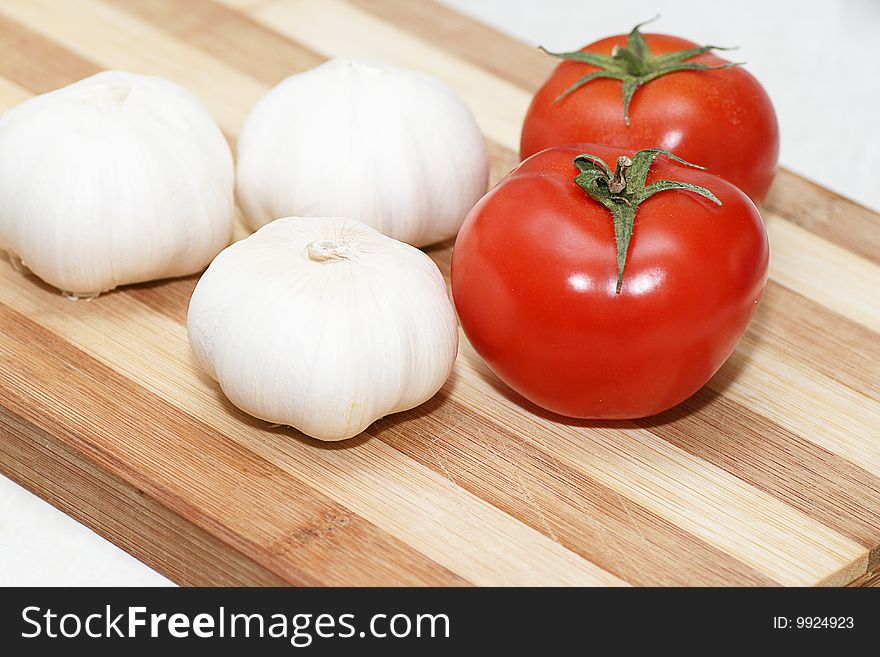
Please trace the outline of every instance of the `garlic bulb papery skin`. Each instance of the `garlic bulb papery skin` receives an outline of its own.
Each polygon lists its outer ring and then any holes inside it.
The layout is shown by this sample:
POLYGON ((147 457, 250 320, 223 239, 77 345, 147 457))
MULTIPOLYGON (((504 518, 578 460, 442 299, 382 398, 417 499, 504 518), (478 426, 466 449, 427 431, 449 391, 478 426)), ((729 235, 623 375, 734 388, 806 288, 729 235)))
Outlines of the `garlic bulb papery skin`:
POLYGON ((105 71, 60 89, 27 100, 0 117, 0 250, 7 252, 14 263, 19 260, 38 277, 72 297, 91 297, 121 285, 189 274, 202 270, 230 241, 234 216, 234 168, 230 147, 207 110, 184 88, 163 79, 119 71, 105 71))
POLYGON ((390 238, 357 221, 343 218, 291 218, 276 219, 245 239, 225 249, 209 267, 195 288, 188 312, 188 336, 198 362, 236 407, 267 422, 291 426, 319 440, 334 441, 354 437, 380 417, 415 407, 435 395, 449 377, 458 349, 457 321, 443 277, 431 259, 416 248, 390 238))
POLYGON ((454 91, 438 80, 418 72, 351 59, 336 59, 280 82, 255 106, 246 121, 237 146, 237 194, 249 227, 255 229, 281 216, 346 216, 366 223, 386 235, 415 246, 430 245, 455 236, 469 210, 486 191, 489 169, 486 143, 471 113, 454 91))

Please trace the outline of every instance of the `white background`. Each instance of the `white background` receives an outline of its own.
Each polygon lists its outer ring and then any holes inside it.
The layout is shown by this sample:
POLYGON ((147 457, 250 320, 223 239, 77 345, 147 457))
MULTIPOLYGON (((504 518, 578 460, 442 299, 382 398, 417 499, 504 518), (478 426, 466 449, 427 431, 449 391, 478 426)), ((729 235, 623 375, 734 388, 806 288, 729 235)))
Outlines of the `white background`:
MULTIPOLYGON (((727 3, 691 0, 445 0, 443 1, 533 44, 541 44, 552 50, 572 50, 605 35, 629 31, 632 25, 660 13, 663 17, 645 31, 670 32, 700 43, 741 46, 734 58, 747 62, 749 70, 765 85, 776 107, 782 132, 781 164, 876 209, 880 209, 880 141, 875 130, 880 108, 880 0, 743 0, 727 3)), ((0 585, 168 585, 169 581, 57 510, 0 475, 0 585)))

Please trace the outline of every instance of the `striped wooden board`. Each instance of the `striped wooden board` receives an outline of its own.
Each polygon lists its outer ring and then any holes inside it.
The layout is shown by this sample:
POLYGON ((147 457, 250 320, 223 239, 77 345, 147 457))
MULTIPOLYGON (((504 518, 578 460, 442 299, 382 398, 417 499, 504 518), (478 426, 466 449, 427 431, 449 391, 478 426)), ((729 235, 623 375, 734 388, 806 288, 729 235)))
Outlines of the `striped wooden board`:
MULTIPOLYGON (((436 398, 418 409, 379 421, 362 436, 341 445, 320 444, 290 430, 273 429, 236 411, 193 363, 183 323, 196 277, 132 287, 76 304, 0 262, 0 469, 177 582, 189 584, 221 583, 509 585, 815 585, 864 581, 880 560, 880 304, 880 224, 877 215, 783 170, 763 210, 772 245, 771 281, 755 322, 734 356, 707 386, 682 406, 650 420, 611 423, 561 422, 518 400, 495 379, 465 342, 451 379, 436 398)), ((519 127, 531 94, 554 64, 533 49, 430 2, 343 0, 1 0, 0 10, 0 109, 109 67, 166 76, 188 87, 206 102, 232 142, 252 105, 277 81, 335 55, 357 55, 416 68, 441 77, 458 90, 474 111, 490 144, 495 179, 515 164, 519 127)), ((448 273, 450 245, 429 252, 448 273)))

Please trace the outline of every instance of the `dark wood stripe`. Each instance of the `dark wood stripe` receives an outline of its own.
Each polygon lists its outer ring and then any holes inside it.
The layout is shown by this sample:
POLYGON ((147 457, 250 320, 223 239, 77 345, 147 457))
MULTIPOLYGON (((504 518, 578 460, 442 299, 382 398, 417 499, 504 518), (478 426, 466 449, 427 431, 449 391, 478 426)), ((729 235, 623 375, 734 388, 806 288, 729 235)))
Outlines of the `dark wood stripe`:
POLYGON ((880 588, 880 570, 876 570, 872 572, 869 572, 853 581, 847 586, 854 587, 875 587, 880 588))
POLYGON ((208 0, 112 0, 112 4, 133 14, 239 70, 268 85, 273 86, 288 76, 315 66, 325 61, 324 57, 262 25, 239 12, 208 0))
POLYGON ((763 208, 831 242, 876 264, 880 264, 880 221, 876 212, 786 169, 780 169, 768 196, 764 201, 763 208))
POLYGON ((128 286, 112 292, 112 294, 124 294, 134 298, 152 310, 167 317, 180 324, 185 326, 190 298, 200 275, 199 274, 190 276, 128 286))
POLYGON ((368 432, 420 463, 622 579, 637 585, 772 585, 774 581, 625 497, 554 459, 551 454, 514 435, 450 398, 447 391, 454 387, 454 376, 439 395, 419 408, 377 421, 368 432))
POLYGON ((212 585, 284 585, 284 580, 206 531, 187 521, 121 478, 109 474, 75 449, 70 448, 50 433, 15 415, 0 405, 0 461, 4 474, 175 582, 189 586, 212 585), (135 527, 131 522, 132 518, 139 519, 135 527))
MULTIPOLYGON (((107 367, 13 309, 0 305, 0 325, 5 339, 0 343, 0 401, 8 414, 21 419, 20 426, 34 425, 43 436, 59 443, 61 449, 75 449, 98 468, 167 508, 198 535, 206 532, 265 569, 267 578, 276 577, 295 584, 462 584, 467 583, 412 548, 299 481, 290 474, 107 367), (197 509, 186 501, 195 495, 203 502, 197 509)), ((135 508, 123 521, 138 527, 138 533, 151 537, 144 517, 134 514, 135 508)), ((9 431, 9 440, 20 443, 18 451, 26 450, 35 436, 9 431)), ((114 531, 109 519, 99 525, 104 532, 114 531)), ((186 569, 180 562, 167 570, 169 574, 186 569)), ((202 547, 203 558, 210 558, 210 545, 202 547)))
POLYGON ((37 94, 44 93, 99 72, 102 68, 93 62, 74 53, 0 13, 0 48, 2 52, 0 59, 0 75, 37 94))
POLYGON ((409 2, 397 0, 349 0, 349 2, 427 43, 432 45, 527 91, 534 91, 540 86, 557 64, 556 60, 517 39, 433 1, 409 2))
POLYGON ((769 281, 764 296, 748 333, 750 338, 770 348, 788 362, 800 363, 876 401, 880 400, 880 337, 869 329, 840 315, 786 287, 773 281, 769 281))

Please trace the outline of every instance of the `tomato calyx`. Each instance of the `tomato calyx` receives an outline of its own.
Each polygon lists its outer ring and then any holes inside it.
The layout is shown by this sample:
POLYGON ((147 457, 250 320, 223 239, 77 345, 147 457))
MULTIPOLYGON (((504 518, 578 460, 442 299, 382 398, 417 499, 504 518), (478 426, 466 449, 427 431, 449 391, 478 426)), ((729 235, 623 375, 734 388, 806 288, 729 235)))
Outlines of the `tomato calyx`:
POLYGON ((580 154, 573 161, 580 173, 573 180, 589 196, 605 206, 612 213, 617 251, 618 274, 615 293, 620 295, 629 245, 633 232, 636 214, 640 204, 655 194, 667 190, 686 190, 700 195, 720 206, 721 202, 709 189, 689 183, 664 179, 645 185, 649 170, 657 156, 661 154, 684 165, 704 170, 704 167, 690 163, 668 151, 657 148, 640 150, 631 157, 622 154, 618 159, 613 173, 603 160, 591 154, 580 154))
POLYGON ((623 109, 626 126, 630 124, 629 107, 636 90, 642 85, 664 75, 678 71, 689 70, 713 70, 739 66, 743 62, 736 62, 717 65, 709 65, 686 61, 700 54, 714 50, 730 50, 735 49, 710 45, 681 50, 654 57, 640 30, 642 26, 653 21, 656 17, 637 25, 629 33, 626 46, 614 46, 610 55, 581 51, 554 53, 540 47, 542 51, 554 57, 593 65, 599 69, 583 76, 556 98, 554 102, 560 102, 570 94, 594 79, 603 78, 619 80, 623 83, 623 109))

